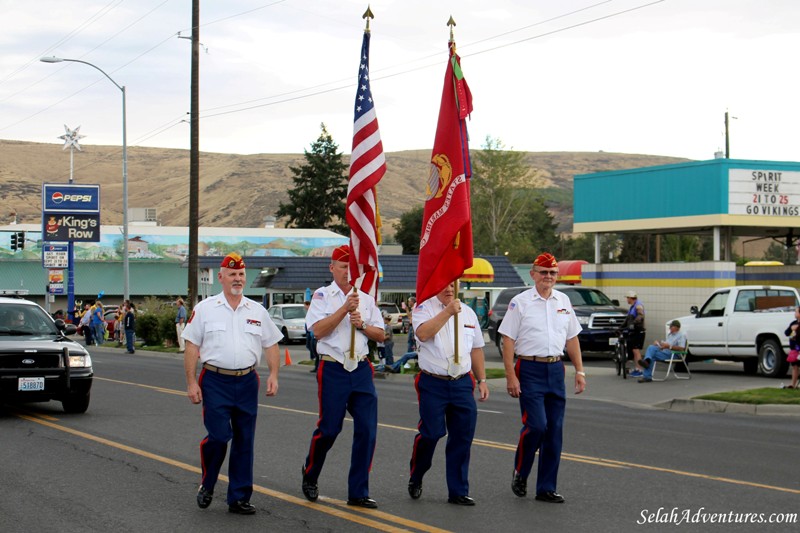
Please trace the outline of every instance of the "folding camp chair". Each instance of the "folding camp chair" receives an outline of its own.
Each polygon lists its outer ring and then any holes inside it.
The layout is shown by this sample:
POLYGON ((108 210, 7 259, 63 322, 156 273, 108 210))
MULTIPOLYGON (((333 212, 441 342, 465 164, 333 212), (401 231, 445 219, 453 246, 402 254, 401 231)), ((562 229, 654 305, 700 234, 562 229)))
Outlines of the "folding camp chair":
POLYGON ((662 361, 652 360, 653 368, 653 381, 665 381, 669 376, 671 371, 676 379, 686 380, 691 379, 691 373, 686 358, 689 347, 688 339, 686 346, 683 350, 671 350, 670 358, 662 361), (668 365, 667 370, 663 378, 655 378, 657 363, 665 363, 668 365), (687 376, 679 376, 676 370, 676 367, 678 363, 683 364, 686 371, 687 376))

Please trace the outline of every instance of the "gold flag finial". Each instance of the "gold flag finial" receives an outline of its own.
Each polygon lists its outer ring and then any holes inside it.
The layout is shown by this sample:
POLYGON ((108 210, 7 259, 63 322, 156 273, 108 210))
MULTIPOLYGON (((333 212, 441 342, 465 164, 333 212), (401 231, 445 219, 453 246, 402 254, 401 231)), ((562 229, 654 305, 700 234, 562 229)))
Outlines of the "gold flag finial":
POLYGON ((373 14, 369 5, 368 3, 368 7, 366 11, 363 15, 362 18, 366 19, 366 23, 365 32, 370 32, 370 28, 369 26, 371 17, 372 18, 374 18, 374 14, 373 14))
POLYGON ((447 23, 447 24, 450 28, 450 43, 454 42, 454 36, 453 29, 456 25, 456 23, 451 15, 447 23))

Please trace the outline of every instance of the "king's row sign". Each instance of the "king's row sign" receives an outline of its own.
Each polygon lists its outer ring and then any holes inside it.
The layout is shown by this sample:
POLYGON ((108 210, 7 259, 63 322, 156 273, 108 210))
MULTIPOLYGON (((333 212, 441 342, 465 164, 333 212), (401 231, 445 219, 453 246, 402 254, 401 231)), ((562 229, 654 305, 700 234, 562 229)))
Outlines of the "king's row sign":
POLYGON ((49 184, 45 183, 42 190, 42 232, 43 240, 49 242, 100 242, 100 185, 49 184))

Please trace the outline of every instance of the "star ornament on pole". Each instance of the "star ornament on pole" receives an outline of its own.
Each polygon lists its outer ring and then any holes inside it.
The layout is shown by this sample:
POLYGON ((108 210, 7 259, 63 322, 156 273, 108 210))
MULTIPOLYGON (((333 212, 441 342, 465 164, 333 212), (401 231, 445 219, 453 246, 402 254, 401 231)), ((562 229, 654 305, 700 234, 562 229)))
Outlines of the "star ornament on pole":
POLYGON ((82 150, 79 144, 79 140, 87 136, 79 134, 80 126, 72 130, 66 125, 64 125, 65 130, 65 134, 57 138, 63 139, 65 143, 62 150, 66 150, 68 148, 75 148, 80 151, 82 150))

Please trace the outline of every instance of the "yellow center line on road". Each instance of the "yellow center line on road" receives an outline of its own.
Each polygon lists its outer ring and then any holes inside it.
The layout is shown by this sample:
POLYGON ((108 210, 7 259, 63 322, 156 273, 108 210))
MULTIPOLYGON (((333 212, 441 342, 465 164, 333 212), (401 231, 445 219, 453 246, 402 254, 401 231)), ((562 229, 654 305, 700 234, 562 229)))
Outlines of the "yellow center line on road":
MULTIPOLYGON (((397 533, 415 530, 430 533, 449 533, 449 531, 391 514, 379 511, 349 507, 344 501, 331 498, 322 497, 316 504, 303 499, 258 485, 253 485, 254 491, 282 501, 334 516, 343 520, 354 522, 381 531, 392 533, 397 533), (384 520, 389 523, 380 522, 374 519, 384 520), (354 511, 366 515, 355 514, 354 511)), ((30 415, 19 412, 14 415, 28 421, 81 438, 197 474, 201 474, 200 468, 172 459, 104 438, 100 437, 58 424, 37 415, 30 415)), ((219 480, 227 483, 229 479, 226 475, 219 474, 219 480)), ((157 387, 146 387, 157 390, 161 390, 157 387)))
MULTIPOLYGON (((800 494, 800 490, 730 478, 635 463, 597 457, 593 457, 574 454, 564 452, 561 459, 610 468, 633 468, 714 481, 738 485, 796 494, 800 494)), ((474 439, 473 444, 486 447, 512 451, 516 451, 516 444, 510 444, 478 439, 474 439)), ((179 393, 179 391, 135 383, 94 377, 102 380, 146 388, 174 394, 179 393)), ((259 404, 260 407, 276 410, 313 416, 318 416, 317 412, 307 411, 269 405, 259 404)), ((379 427, 409 432, 417 432, 417 428, 412 428, 388 424, 378 423, 379 427)), ((349 417, 345 417, 349 421, 353 421, 349 417)), ((179 394, 186 395, 185 391, 179 394)))

